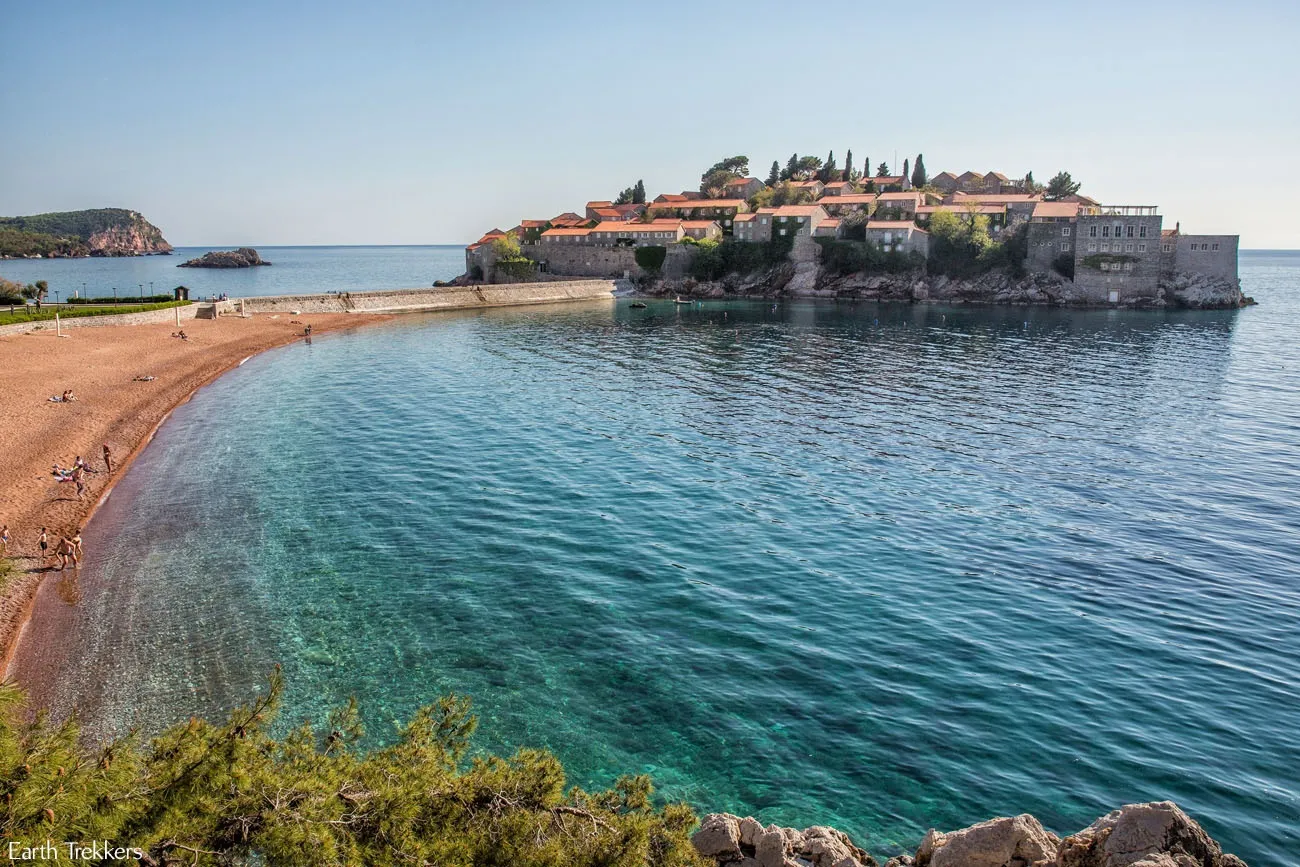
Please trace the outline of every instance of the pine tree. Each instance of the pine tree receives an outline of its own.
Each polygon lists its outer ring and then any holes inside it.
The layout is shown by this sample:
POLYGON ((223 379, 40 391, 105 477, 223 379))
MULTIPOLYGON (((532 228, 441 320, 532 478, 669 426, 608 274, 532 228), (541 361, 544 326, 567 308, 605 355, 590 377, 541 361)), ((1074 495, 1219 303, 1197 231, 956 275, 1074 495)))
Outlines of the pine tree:
POLYGON ((911 180, 913 187, 918 188, 926 186, 928 182, 928 178, 924 166, 923 155, 918 153, 912 174, 911 180))
POLYGON ((790 158, 781 177, 782 180, 791 180, 798 169, 799 157, 796 151, 790 158))
POLYGON ((776 186, 781 181, 781 175, 779 163, 778 161, 774 160, 772 164, 770 172, 766 181, 767 186, 772 187, 776 186))
POLYGON ((889 167, 886 162, 882 161, 877 168, 876 175, 878 177, 889 177, 889 167))
POLYGON ((646 200, 646 194, 643 180, 638 180, 635 186, 631 200, 635 204, 644 204, 646 200))
POLYGON ((823 165, 819 179, 824 183, 829 183, 837 179, 838 173, 833 151, 829 151, 826 162, 823 165))
POLYGON ((853 167, 853 156, 850 148, 846 153, 846 161, 842 179, 845 181, 852 181, 853 167))

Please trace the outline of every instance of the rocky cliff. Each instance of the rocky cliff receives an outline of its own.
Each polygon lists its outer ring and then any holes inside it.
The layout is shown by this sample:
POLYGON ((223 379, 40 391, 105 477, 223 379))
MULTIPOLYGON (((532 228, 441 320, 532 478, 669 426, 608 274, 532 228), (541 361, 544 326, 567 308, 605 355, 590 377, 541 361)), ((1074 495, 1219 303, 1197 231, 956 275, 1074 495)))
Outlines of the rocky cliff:
MULTIPOLYGON (((928 831, 914 853, 892 857, 884 867, 1246 867, 1243 860, 1222 852, 1220 845, 1180 808, 1168 801, 1129 805, 1103 816, 1082 830, 1063 838, 1047 830, 1030 814, 998 818, 953 832, 928 831)), ((840 831, 819 825, 800 831, 722 813, 707 815, 691 841, 700 855, 724 867, 877 867, 879 862, 840 831)))
POLYGON ((268 266, 272 264, 262 259, 256 250, 251 248, 240 248, 230 251, 214 251, 179 264, 177 267, 210 268, 220 269, 233 268, 242 268, 258 266, 268 266))
POLYGON ((108 208, 69 212, 57 212, 28 216, 0 218, 0 257, 54 258, 96 256, 128 256, 172 253, 173 247, 166 240, 159 229, 137 212, 125 209, 108 208))
MULTIPOLYGON (((731 275, 717 281, 700 281, 693 278, 663 279, 648 282, 642 289, 649 294, 715 298, 738 296, 799 297, 851 300, 882 300, 968 304, 1083 306, 1087 304, 1068 279, 1055 274, 1032 274, 1017 278, 1003 272, 992 272, 970 279, 956 279, 915 271, 892 274, 867 274, 833 275, 814 263, 789 263, 751 276, 731 275)), ((1197 275, 1178 275, 1160 284, 1156 297, 1127 305, 1132 307, 1213 309, 1242 307, 1255 302, 1242 294, 1238 281, 1197 275)))

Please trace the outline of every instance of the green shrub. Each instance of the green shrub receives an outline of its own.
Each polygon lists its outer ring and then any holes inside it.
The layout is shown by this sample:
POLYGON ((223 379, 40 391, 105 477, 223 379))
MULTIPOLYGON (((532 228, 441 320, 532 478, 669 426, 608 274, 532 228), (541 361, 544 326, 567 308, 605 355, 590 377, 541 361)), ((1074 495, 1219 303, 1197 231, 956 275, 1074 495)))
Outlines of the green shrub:
POLYGON ((278 670, 264 694, 234 711, 223 725, 195 718, 175 724, 147 743, 135 735, 97 746, 82 743, 74 718, 59 725, 29 711, 14 684, 0 685, 0 838, 23 847, 49 840, 109 840, 116 847, 139 848, 144 856, 129 860, 152 864, 377 865, 530 865, 554 867, 705 867, 687 838, 697 819, 684 804, 654 805, 649 777, 622 777, 609 790, 589 793, 567 785, 563 766, 548 752, 522 748, 509 758, 468 756, 476 724, 467 699, 449 695, 416 712, 391 744, 366 750, 360 746, 365 733, 355 700, 333 712, 320 730, 306 722, 279 740, 268 733, 283 689, 278 670))
POLYGON ((661 270, 666 258, 667 250, 665 246, 652 246, 639 247, 635 249, 634 257, 637 265, 647 272, 657 273, 661 270))
POLYGON ((1056 256, 1052 263, 1052 268, 1059 274, 1071 280, 1075 279, 1075 263, 1074 256, 1066 251, 1056 256))
POLYGON ((10 314, 6 311, 0 311, 0 325, 30 322, 55 321, 56 308, 60 318, 64 319, 145 312, 187 305, 191 303, 187 301, 178 302, 169 301, 160 303, 144 304, 124 304, 104 306, 56 307, 48 305, 43 306, 38 312, 32 305, 10 314))
POLYGON ((139 295, 132 295, 125 291, 118 296, 104 296, 93 298, 67 298, 64 303, 74 305, 83 305, 90 304, 95 305, 131 303, 160 303, 174 300, 174 293, 165 293, 143 296, 143 301, 139 295))

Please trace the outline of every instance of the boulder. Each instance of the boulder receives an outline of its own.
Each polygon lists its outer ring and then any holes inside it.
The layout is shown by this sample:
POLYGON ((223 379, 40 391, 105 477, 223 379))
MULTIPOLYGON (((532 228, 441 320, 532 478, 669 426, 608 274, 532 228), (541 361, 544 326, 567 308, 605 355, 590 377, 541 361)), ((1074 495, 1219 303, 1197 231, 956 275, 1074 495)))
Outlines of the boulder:
POLYGON ((943 833, 932 830, 927 833, 916 853, 915 860, 917 867, 1029 867, 1037 862, 1050 861, 1056 854, 1059 838, 1044 829, 1037 819, 1027 813, 1012 817, 1001 817, 956 831, 943 833))
POLYGON ((739 825, 740 841, 743 846, 756 847, 759 839, 765 832, 763 826, 755 819, 751 817, 746 817, 741 819, 739 825))
POLYGON ((762 867, 784 867, 786 861, 787 847, 787 840, 782 831, 774 826, 770 826, 759 839, 756 845, 756 857, 762 867))
POLYGON ((1242 862, 1234 856, 1223 854, 1219 845, 1192 819, 1171 801, 1128 805, 1099 819, 1087 828, 1066 838, 1060 843, 1056 860, 1058 867, 1187 867, 1239 867, 1242 862))
POLYGON ((739 820, 733 815, 723 813, 709 815, 705 817, 699 830, 692 836, 691 841, 699 854, 704 857, 714 858, 719 861, 737 861, 743 858, 740 847, 740 829, 739 820))

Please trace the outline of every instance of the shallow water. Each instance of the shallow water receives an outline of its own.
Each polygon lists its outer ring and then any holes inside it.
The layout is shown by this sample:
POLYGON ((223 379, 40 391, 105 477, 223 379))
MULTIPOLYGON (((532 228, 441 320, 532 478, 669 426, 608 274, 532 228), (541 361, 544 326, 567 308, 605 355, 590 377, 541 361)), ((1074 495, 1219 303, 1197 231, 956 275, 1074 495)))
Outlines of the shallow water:
POLYGON ((86 532, 89 562, 79 579, 48 583, 16 668, 45 703, 79 709, 96 735, 218 710, 251 694, 276 660, 288 673, 287 721, 317 718, 355 692, 377 740, 421 703, 452 689, 475 697, 483 747, 550 746, 578 783, 601 786, 624 772, 651 772, 665 795, 785 824, 832 823, 882 854, 914 846, 928 826, 953 827, 1023 810, 1068 833, 1123 802, 1173 798, 1252 864, 1288 864, 1300 843, 1300 536, 1300 351, 1296 346, 1300 257, 1243 256, 1245 286, 1263 305, 1243 311, 1176 314, 741 302, 631 309, 624 302, 413 317, 260 355, 178 408, 86 532))

